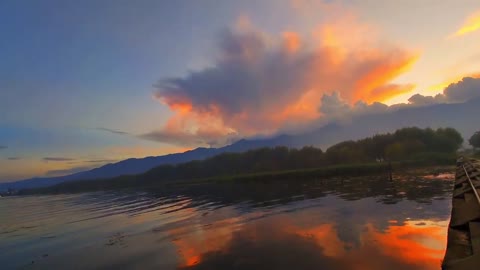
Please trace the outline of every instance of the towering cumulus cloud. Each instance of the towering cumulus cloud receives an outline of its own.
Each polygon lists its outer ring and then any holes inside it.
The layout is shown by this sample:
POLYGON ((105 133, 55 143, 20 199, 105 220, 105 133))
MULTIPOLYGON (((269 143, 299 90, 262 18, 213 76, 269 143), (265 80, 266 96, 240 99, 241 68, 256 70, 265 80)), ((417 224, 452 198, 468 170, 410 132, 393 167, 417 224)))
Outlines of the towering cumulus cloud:
POLYGON ((285 32, 278 36, 272 36, 251 27, 246 29, 224 31, 218 41, 216 58, 211 66, 202 70, 194 71, 183 77, 162 79, 156 85, 155 97, 170 108, 175 113, 162 130, 143 135, 147 138, 171 143, 186 144, 206 144, 225 143, 217 139, 258 134, 271 134, 286 126, 302 125, 322 117, 322 112, 318 109, 322 101, 323 94, 330 94, 336 91, 351 105, 360 100, 367 102, 380 101, 411 90, 413 85, 398 85, 389 83, 397 76, 407 70, 416 59, 416 55, 406 50, 373 40, 376 34, 368 27, 350 18, 330 24, 323 24, 314 31, 312 36, 304 37, 295 32, 285 32))

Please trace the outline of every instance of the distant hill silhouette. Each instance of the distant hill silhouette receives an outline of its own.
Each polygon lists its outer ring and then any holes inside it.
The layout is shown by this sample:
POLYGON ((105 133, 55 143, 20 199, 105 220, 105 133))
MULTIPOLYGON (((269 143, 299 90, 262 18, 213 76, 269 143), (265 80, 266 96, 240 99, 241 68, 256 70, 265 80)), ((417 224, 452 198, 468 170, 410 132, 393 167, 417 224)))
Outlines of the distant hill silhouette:
POLYGON ((0 191, 4 191, 10 188, 16 190, 28 188, 45 187, 68 181, 98 179, 110 178, 122 175, 127 175, 140 174, 160 165, 167 164, 177 164, 195 160, 200 160, 226 152, 241 152, 265 146, 270 147, 278 146, 282 145, 291 146, 289 136, 284 135, 269 139, 265 139, 249 140, 243 139, 225 147, 217 148, 205 148, 201 147, 181 153, 170 154, 162 156, 139 158, 131 158, 115 163, 105 165, 98 168, 65 176, 51 177, 42 177, 34 178, 12 182, 0 183, 0 191))
POLYGON ((140 174, 160 165, 167 164, 176 164, 208 158, 224 152, 241 152, 262 147, 286 146, 291 147, 300 147, 308 145, 318 146, 322 148, 332 145, 341 141, 358 139, 380 133, 392 132, 403 127, 417 126, 421 128, 430 127, 434 128, 443 127, 451 127, 457 129, 464 138, 468 138, 480 128, 479 118, 480 112, 480 98, 465 103, 453 104, 439 104, 422 107, 409 107, 386 113, 359 116, 345 123, 333 123, 300 135, 282 135, 266 139, 243 139, 225 147, 217 148, 199 148, 181 153, 171 154, 157 157, 133 158, 110 164, 94 169, 65 176, 53 177, 34 178, 8 183, 0 183, 0 191, 10 188, 19 189, 50 186, 67 181, 109 178, 124 175, 140 174))

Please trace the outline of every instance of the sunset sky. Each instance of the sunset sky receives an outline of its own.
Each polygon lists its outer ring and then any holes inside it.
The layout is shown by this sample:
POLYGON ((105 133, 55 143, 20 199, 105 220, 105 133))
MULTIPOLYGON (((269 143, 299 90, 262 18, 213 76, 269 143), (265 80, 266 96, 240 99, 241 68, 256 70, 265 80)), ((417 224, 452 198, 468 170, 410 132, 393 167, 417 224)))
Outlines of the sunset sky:
POLYGON ((369 104, 380 102, 390 105, 404 103, 413 95, 433 96, 443 92, 444 88, 469 76, 480 76, 480 0, 406 0, 402 1, 362 0, 329 1, 303 0, 264 0, 220 1, 216 0, 138 1, 117 0, 87 1, 58 0, 26 1, 7 0, 0 3, 0 182, 36 176, 56 176, 84 170, 131 157, 142 157, 183 151, 200 146, 220 146, 240 138, 300 132, 335 115, 327 102, 329 98, 345 101, 345 106, 353 106, 360 101, 369 104))

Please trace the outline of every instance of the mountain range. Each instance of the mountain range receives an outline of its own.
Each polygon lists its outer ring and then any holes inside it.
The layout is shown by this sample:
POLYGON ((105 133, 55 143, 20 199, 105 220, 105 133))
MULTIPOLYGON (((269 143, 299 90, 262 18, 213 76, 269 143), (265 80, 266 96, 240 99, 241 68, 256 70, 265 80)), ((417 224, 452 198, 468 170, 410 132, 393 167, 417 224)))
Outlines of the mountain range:
POLYGON ((101 179, 124 175, 139 174, 147 171, 157 166, 165 164, 176 164, 208 158, 224 152, 241 152, 261 147, 272 147, 277 146, 300 147, 308 145, 318 146, 324 149, 329 146, 342 141, 359 139, 376 134, 391 132, 403 127, 416 126, 421 128, 432 127, 430 128, 449 127, 457 129, 466 140, 476 131, 480 129, 479 117, 480 113, 480 99, 475 99, 464 103, 450 104, 438 104, 422 107, 416 107, 410 106, 388 112, 358 116, 339 122, 331 123, 311 131, 296 135, 279 135, 271 138, 257 139, 242 139, 230 145, 218 148, 199 148, 181 153, 170 154, 162 156, 141 158, 131 158, 90 170, 69 175, 56 177, 42 177, 4 183, 0 183, 0 191, 11 189, 15 190, 49 186, 67 181, 101 179))

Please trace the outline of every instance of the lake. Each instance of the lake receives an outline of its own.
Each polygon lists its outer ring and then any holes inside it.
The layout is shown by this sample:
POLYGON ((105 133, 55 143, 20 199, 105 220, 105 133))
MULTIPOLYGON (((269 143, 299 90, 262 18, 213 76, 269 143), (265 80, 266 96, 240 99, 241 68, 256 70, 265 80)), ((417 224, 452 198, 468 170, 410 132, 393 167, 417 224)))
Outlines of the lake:
POLYGON ((393 182, 380 176, 323 180, 207 184, 61 195, 49 195, 0 198, 0 269, 7 269, 390 269, 439 269, 445 252, 448 225, 450 217, 453 174, 395 177, 393 182))

